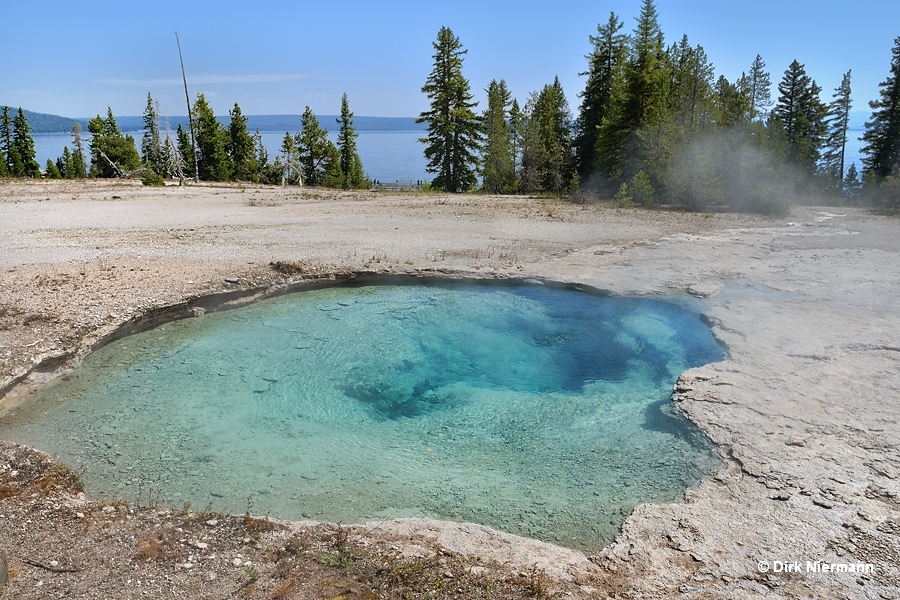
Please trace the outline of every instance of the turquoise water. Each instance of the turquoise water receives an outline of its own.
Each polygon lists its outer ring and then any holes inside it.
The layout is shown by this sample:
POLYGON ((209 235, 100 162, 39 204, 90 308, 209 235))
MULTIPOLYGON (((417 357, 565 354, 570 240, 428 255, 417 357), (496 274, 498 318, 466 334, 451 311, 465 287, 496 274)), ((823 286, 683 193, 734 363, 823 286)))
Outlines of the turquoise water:
POLYGON ((444 284, 344 286, 289 295, 245 308, 175 322, 121 340, 94 353, 79 368, 47 388, 0 425, 0 438, 31 444, 85 469, 86 488, 92 495, 244 512, 252 495, 252 512, 284 518, 350 522, 402 516, 426 516, 479 523, 580 549, 595 549, 611 540, 624 518, 638 502, 675 500, 718 464, 693 426, 669 412, 669 396, 676 376, 687 368, 720 359, 723 352, 697 314, 672 302, 606 297, 574 290, 524 285, 444 284))

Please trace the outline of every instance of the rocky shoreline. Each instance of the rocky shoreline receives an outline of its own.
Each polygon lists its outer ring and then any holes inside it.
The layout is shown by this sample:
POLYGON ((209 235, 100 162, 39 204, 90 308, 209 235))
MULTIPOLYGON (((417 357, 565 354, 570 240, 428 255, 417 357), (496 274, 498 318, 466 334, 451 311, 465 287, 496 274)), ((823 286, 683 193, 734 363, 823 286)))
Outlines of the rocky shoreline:
POLYGON ((729 351, 726 360, 683 373, 673 395, 674 405, 713 440, 725 464, 680 503, 637 507, 614 544, 591 556, 469 525, 404 519, 350 528, 290 524, 251 533, 243 517, 181 515, 174 510, 87 500, 71 487, 34 488, 54 468, 29 450, 4 444, 0 477, 0 501, 0 538, 10 561, 7 597, 38 598, 65 591, 71 597, 155 597, 153 590, 176 597, 394 597, 361 574, 322 572, 306 578, 320 587, 300 588, 301 577, 284 574, 282 543, 311 536, 293 558, 349 549, 346 535, 369 556, 419 564, 433 579, 467 584, 442 597, 470 597, 489 584, 507 587, 495 598, 535 592, 562 597, 842 597, 895 598, 900 587, 900 476, 898 412, 900 322, 893 295, 900 281, 898 221, 850 209, 798 208, 788 219, 630 211, 523 198, 356 194, 273 188, 198 186, 156 189, 114 182, 52 183, 0 183, 3 284, 0 294, 0 413, 13 409, 28 391, 112 338, 171 318, 189 316, 334 278, 381 274, 541 278, 585 284, 627 296, 685 291, 704 300, 706 317, 729 351), (43 567, 64 565, 78 556, 78 571, 58 572, 43 567), (22 479, 22 463, 46 465, 22 479), (154 541, 160 553, 147 557, 141 547, 154 541), (122 585, 152 579, 156 588, 122 585), (211 520, 231 523, 221 533, 211 520))

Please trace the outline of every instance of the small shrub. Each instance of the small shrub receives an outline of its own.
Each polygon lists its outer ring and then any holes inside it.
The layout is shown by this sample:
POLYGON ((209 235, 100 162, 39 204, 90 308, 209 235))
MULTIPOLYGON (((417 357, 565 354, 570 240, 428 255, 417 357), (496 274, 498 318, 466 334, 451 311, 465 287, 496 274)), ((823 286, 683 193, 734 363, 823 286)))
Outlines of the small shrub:
POLYGON ((144 173, 141 179, 142 184, 146 186, 165 186, 165 181, 162 176, 151 169, 147 168, 149 169, 145 169, 144 173))

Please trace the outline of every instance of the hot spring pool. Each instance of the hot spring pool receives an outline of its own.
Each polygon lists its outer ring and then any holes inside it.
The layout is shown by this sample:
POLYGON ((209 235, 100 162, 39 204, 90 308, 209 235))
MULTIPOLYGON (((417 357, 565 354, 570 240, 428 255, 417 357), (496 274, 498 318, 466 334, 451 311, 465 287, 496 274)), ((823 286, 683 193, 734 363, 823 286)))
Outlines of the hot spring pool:
POLYGON ((0 438, 38 447, 85 471, 84 480, 91 496, 243 513, 251 502, 254 514, 345 523, 402 516, 424 516, 485 524, 510 532, 589 551, 608 543, 636 503, 675 500, 718 464, 697 428, 668 410, 672 383, 684 369, 721 359, 723 351, 697 313, 669 301, 612 297, 543 285, 445 283, 430 285, 346 285, 292 294, 238 309, 175 322, 108 344, 0 422, 0 438))

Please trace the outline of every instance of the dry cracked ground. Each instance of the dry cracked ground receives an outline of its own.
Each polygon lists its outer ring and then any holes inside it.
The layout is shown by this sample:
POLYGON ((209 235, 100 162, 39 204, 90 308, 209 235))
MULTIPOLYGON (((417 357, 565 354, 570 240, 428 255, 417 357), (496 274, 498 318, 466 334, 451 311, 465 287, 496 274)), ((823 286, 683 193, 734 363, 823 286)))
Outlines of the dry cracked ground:
POLYGON ((622 295, 692 294, 703 299, 705 317, 728 351, 724 360, 683 373, 673 392, 673 404, 711 438, 723 463, 679 503, 638 506, 613 544, 587 555, 475 525, 408 519, 348 526, 279 522, 251 515, 226 515, 83 496, 77 472, 31 449, 3 443, 0 450, 0 597, 19 598, 891 598, 900 598, 900 316, 896 296, 900 283, 900 221, 858 209, 802 207, 783 219, 628 210, 523 197, 395 195, 239 186, 142 187, 134 182, 0 182, 0 416, 28 401, 27 392, 76 364, 92 349, 118 336, 173 318, 193 317, 317 282, 364 276, 516 277, 581 283, 622 295))

